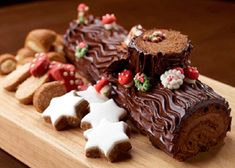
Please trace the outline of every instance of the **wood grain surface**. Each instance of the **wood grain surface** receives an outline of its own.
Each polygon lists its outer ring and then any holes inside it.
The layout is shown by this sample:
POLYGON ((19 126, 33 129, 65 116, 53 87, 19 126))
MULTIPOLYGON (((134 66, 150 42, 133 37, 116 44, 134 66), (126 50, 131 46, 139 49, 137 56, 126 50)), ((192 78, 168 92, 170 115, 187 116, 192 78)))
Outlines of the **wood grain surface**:
MULTIPOLYGON (((186 162, 180 162, 168 156, 163 152, 153 147, 145 136, 138 134, 132 134, 131 142, 133 147, 131 151, 131 158, 117 163, 112 163, 108 162, 104 159, 94 159, 86 158, 84 154, 84 147, 85 141, 82 132, 79 128, 59 132, 52 129, 51 125, 44 122, 40 114, 36 112, 33 107, 20 104, 14 97, 14 93, 10 93, 0 88, 0 121, 1 125, 0 130, 0 146, 6 151, 29 166, 32 167, 45 167, 49 168, 58 167, 65 167, 69 168, 80 167, 117 168, 145 167, 163 168, 161 167, 174 168, 235 168, 235 124, 233 119, 232 127, 225 140, 225 144, 216 147, 209 152, 203 153, 186 162)), ((225 96, 233 110, 235 107, 235 88, 232 87, 202 76, 201 80, 210 85, 219 93, 225 96)), ((232 115, 234 115, 234 111, 232 111, 232 115)), ((0 78, 0 85, 2 81, 0 78)))
MULTIPOLYGON (((194 65, 198 67, 201 73, 205 75, 231 85, 235 86, 235 73, 234 69, 235 59, 235 1, 211 0, 183 0, 179 1, 163 0, 148 0, 144 1, 132 0, 124 1, 126 0, 101 0, 97 1, 91 0, 83 0, 91 7, 91 13, 101 16, 106 13, 115 13, 118 19, 118 23, 122 24, 125 28, 130 29, 133 25, 141 23, 146 28, 158 27, 171 28, 182 31, 183 33, 188 34, 194 45, 191 59, 194 65)), ((73 0, 68 1, 56 0, 51 1, 45 0, 43 1, 38 1, 16 5, 0 7, 0 26, 1 24, 0 35, 1 39, 0 44, 0 54, 7 52, 14 53, 23 46, 25 37, 30 30, 37 28, 49 28, 57 31, 63 34, 71 20, 76 17, 76 6, 81 1, 73 0)), ((6 153, 0 150, 0 167, 26 167, 6 153)))

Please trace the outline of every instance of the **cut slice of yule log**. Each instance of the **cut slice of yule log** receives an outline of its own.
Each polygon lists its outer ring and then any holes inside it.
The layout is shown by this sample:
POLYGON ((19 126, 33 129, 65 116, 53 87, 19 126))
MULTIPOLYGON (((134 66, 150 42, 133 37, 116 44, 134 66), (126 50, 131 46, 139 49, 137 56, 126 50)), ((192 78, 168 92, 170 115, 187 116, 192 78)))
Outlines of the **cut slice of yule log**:
POLYGON ((115 18, 111 15, 106 15, 101 19, 88 15, 85 24, 78 21, 71 22, 64 39, 65 43, 65 50, 70 59, 77 67, 80 73, 93 83, 102 77, 106 77, 112 84, 113 91, 111 95, 118 105, 124 108, 128 111, 130 118, 140 131, 148 136, 153 145, 162 150, 171 156, 179 160, 184 160, 193 156, 202 151, 206 151, 217 144, 222 142, 227 133, 230 129, 231 122, 230 109, 227 101, 222 97, 213 91, 213 89, 198 80, 198 70, 190 65, 189 56, 192 46, 188 37, 177 31, 164 29, 140 30, 135 27, 127 37, 125 29, 115 23, 115 18), (124 39, 128 44, 123 43, 124 39), (132 38, 127 40, 124 38, 132 38))
POLYGON ((102 19, 91 15, 87 16, 87 23, 81 23, 76 20, 71 22, 64 37, 65 49, 67 54, 69 58, 76 66, 80 70, 81 74, 89 80, 94 83, 99 79, 101 74, 108 72, 110 73, 115 70, 127 64, 127 50, 123 44, 122 44, 127 34, 126 30, 116 23, 116 17, 112 14, 113 15, 106 14, 102 19))

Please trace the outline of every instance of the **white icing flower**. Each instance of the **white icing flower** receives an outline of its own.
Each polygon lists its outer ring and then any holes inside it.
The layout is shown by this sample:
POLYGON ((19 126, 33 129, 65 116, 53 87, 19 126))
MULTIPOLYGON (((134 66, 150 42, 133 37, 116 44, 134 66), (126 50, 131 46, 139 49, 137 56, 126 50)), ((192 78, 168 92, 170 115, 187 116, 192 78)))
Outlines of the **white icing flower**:
POLYGON ((178 89, 183 83, 184 77, 185 77, 180 70, 175 69, 171 69, 167 71, 163 74, 162 74, 160 78, 161 80, 162 85, 166 88, 171 89, 178 89))

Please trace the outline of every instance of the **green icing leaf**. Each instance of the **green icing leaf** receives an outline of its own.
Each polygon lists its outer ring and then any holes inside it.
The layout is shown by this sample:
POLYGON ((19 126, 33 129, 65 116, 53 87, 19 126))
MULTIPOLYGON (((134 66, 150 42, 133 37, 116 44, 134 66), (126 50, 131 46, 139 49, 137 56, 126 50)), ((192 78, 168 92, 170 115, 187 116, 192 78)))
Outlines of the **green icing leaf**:
POLYGON ((75 55, 77 58, 81 58, 86 55, 86 54, 88 51, 88 47, 84 48, 76 48, 76 52, 75 55))

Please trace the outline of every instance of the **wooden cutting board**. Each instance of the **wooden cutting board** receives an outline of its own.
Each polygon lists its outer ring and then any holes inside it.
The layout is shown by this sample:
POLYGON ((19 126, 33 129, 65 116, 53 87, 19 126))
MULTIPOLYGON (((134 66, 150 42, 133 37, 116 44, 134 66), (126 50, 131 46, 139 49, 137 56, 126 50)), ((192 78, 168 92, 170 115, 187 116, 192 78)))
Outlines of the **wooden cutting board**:
MULTIPOLYGON (((142 168, 140 167, 147 168, 200 168, 235 168, 235 124, 234 119, 231 126, 232 131, 228 133, 224 144, 216 147, 207 153, 203 153, 186 162, 180 162, 170 157, 160 150, 153 147, 145 136, 138 134, 132 136, 131 141, 133 148, 131 151, 131 158, 117 163, 111 163, 103 159, 94 159, 86 158, 84 154, 84 146, 85 142, 81 129, 72 129, 60 132, 56 131, 48 124, 43 121, 39 113, 37 113, 33 107, 20 104, 14 97, 14 93, 10 93, 4 90, 0 87, 0 145, 1 148, 29 166, 32 167, 48 168, 53 167, 64 167, 68 168, 83 167, 114 168, 142 168)), ((202 76, 201 80, 211 86, 228 100, 232 109, 232 114, 234 117, 235 111, 235 88, 232 87, 202 76)), ((0 80, 0 86, 2 81, 3 77, 0 80)))

